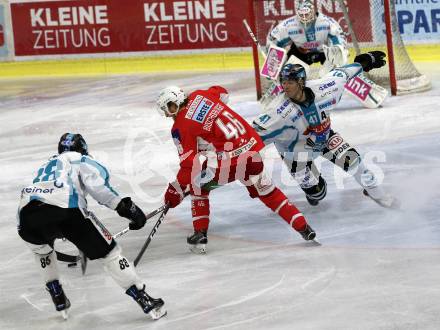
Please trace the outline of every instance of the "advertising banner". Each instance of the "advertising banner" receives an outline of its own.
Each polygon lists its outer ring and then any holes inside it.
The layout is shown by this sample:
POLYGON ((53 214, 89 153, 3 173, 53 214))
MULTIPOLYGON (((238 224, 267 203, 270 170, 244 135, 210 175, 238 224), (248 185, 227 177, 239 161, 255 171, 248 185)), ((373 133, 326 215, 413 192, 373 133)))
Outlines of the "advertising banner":
POLYGON ((429 0, 409 1, 397 0, 395 4, 398 24, 401 35, 404 41, 417 41, 424 40, 425 42, 438 43, 440 42, 440 0, 429 0))
POLYGON ((5 8, 3 4, 0 4, 0 57, 7 57, 9 52, 8 50, 6 36, 6 31, 5 8))
POLYGON ((15 3, 11 4, 11 12, 14 35, 15 51, 18 56, 29 55, 74 54, 89 53, 200 49, 240 47, 250 46, 250 40, 242 24, 242 19, 247 10, 247 1, 235 1, 217 0, 205 1, 135 0, 124 1, 106 0, 90 0, 88 1, 74 1, 15 3))

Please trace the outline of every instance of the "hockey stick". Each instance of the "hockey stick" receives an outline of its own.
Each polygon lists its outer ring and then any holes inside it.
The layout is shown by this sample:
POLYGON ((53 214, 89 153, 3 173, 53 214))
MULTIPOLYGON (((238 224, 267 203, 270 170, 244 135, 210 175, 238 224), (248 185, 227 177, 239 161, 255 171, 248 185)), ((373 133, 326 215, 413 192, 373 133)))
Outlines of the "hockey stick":
MULTIPOLYGON (((166 205, 165 204, 160 207, 146 215, 146 220, 148 220, 158 214, 162 212, 163 212, 166 207, 166 205)), ((129 231, 130 231, 129 227, 127 227, 125 228, 119 232, 113 235, 113 239, 115 239, 123 235, 129 231)))
POLYGON ((262 55, 265 60, 266 58, 266 53, 259 42, 252 30, 248 23, 246 19, 243 19, 243 23, 245 26, 250 36, 256 45, 258 49, 262 55))
POLYGON ((142 257, 147 248, 156 232, 158 228, 162 222, 165 216, 169 209, 169 205, 165 203, 163 211, 161 215, 154 226, 147 239, 134 261, 134 266, 138 266, 137 265, 142 257))
POLYGON ((66 254, 55 250, 57 259, 58 260, 62 262, 73 263, 77 262, 81 259, 80 255, 72 255, 66 254))

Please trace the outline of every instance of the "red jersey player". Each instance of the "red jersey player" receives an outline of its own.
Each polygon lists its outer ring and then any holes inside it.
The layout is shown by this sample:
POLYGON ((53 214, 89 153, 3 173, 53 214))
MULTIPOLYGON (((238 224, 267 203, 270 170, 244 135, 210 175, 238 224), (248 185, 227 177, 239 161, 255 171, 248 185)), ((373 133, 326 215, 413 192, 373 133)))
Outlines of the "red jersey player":
POLYGON ((187 96, 179 87, 171 86, 162 90, 158 98, 157 103, 160 112, 174 119, 174 124, 171 131, 172 136, 180 157, 180 168, 175 182, 170 183, 164 197, 165 202, 173 208, 180 204, 185 195, 186 190, 190 193, 192 201, 191 205, 193 220, 194 234, 188 237, 187 241, 192 252, 206 253, 207 234, 210 210, 209 205, 209 191, 216 187, 238 180, 246 186, 251 198, 259 198, 265 205, 278 214, 307 240, 313 240, 316 234, 307 223, 301 212, 290 202, 282 191, 273 185, 271 179, 264 171, 263 162, 259 153, 264 146, 262 140, 252 127, 239 115, 226 105, 228 94, 225 88, 216 85, 206 90, 196 90, 187 96))

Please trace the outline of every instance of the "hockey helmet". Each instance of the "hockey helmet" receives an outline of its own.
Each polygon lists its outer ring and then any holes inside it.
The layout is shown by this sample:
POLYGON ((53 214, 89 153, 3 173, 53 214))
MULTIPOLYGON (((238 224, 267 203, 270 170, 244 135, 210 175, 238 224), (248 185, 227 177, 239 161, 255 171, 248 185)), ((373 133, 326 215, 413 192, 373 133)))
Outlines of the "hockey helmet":
POLYGON ((83 155, 88 155, 88 147, 86 142, 83 137, 79 134, 69 133, 64 133, 61 137, 58 144, 58 153, 60 154, 67 151, 73 151, 81 153, 83 155))
POLYGON ((296 13, 301 23, 306 24, 304 25, 314 22, 315 18, 316 18, 316 14, 314 5, 312 1, 305 0, 305 1, 300 2, 297 7, 296 13))
POLYGON ((299 82, 305 83, 306 79, 306 72, 305 68, 301 65, 300 64, 296 64, 288 63, 283 66, 281 70, 279 75, 281 84, 285 81, 293 80, 299 82))
POLYGON ((157 109, 161 115, 165 114, 169 115, 173 115, 173 113, 170 113, 168 107, 169 103, 173 103, 177 105, 178 109, 184 102, 187 97, 185 93, 184 93, 182 89, 176 86, 168 86, 161 91, 158 98, 156 103, 157 105, 157 109))

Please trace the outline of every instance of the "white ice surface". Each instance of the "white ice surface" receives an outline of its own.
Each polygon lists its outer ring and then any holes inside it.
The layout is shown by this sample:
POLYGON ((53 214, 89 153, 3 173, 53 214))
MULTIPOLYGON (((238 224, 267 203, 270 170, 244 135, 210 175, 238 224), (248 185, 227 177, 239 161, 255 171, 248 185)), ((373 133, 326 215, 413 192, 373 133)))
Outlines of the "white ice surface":
MULTIPOLYGON (((58 139, 66 131, 81 132, 86 139, 92 154, 110 168, 113 184, 121 193, 129 195, 147 212, 159 206, 168 181, 172 180, 178 168, 178 159, 169 132, 172 123, 158 115, 153 108, 153 101, 160 88, 176 83, 188 90, 221 83, 231 90, 231 106, 250 120, 258 113, 252 72, 150 76, 121 76, 104 78, 8 80, 0 81, 0 187, 2 211, 0 215, 1 256, 0 261, 0 329, 347 329, 440 329, 440 191, 440 70, 431 65, 420 68, 433 79, 433 90, 424 93, 390 98, 380 110, 362 109, 354 100, 345 100, 332 116, 333 126, 373 164, 378 174, 384 174, 384 186, 401 200, 402 210, 396 211, 385 210, 364 196, 352 178, 347 178, 328 163, 322 164, 329 190, 326 198, 317 208, 308 205, 301 190, 294 184, 273 148, 266 149, 266 164, 278 184, 303 212, 317 233, 322 247, 306 243, 282 221, 257 200, 250 199, 245 189, 235 183, 212 192, 208 254, 204 256, 193 255, 187 250, 186 237, 192 230, 189 201, 170 211, 137 268, 151 295, 165 299, 168 316, 156 322, 147 319, 136 304, 105 274, 99 262, 90 262, 86 276, 82 276, 79 268, 68 268, 61 262, 59 266, 65 290, 72 303, 69 321, 63 321, 52 305, 30 251, 17 235, 15 215, 20 189, 31 181, 39 165, 55 152, 58 139)), ((125 234, 118 240, 126 255, 133 261, 155 221, 150 221, 143 230, 125 234)), ((93 208, 112 232, 117 232, 128 224, 114 212, 97 205, 93 208)), ((72 245, 57 240, 57 248, 68 253, 76 251, 72 245)))

